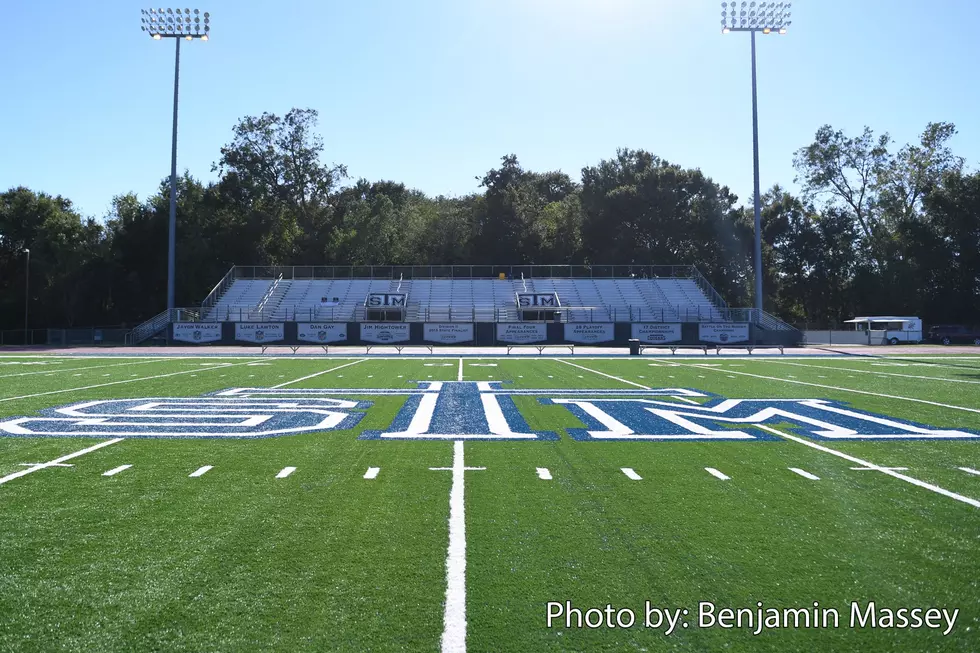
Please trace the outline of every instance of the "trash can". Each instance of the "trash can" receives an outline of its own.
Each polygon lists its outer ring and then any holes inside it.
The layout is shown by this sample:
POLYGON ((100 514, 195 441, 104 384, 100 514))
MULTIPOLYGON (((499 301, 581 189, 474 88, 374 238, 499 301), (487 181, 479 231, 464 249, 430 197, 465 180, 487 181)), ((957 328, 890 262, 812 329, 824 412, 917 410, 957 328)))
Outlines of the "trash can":
POLYGON ((640 339, 629 339, 629 355, 636 356, 640 355, 640 339))

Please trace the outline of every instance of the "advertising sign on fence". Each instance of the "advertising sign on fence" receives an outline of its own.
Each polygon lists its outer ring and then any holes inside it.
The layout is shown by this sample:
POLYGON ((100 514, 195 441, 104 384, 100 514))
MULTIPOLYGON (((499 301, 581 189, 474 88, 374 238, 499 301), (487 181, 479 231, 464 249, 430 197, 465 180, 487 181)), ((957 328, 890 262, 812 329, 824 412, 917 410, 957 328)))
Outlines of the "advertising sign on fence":
POLYGON ((583 323, 566 323, 564 326, 564 339, 569 342, 580 343, 595 343, 608 342, 614 340, 614 325, 611 323, 596 323, 587 322, 583 323))
POLYGON ((677 323, 634 323, 632 326, 632 338, 639 339, 642 343, 653 344, 663 344, 677 342, 681 341, 682 335, 681 324, 677 323))
POLYGON ((525 344, 543 341, 547 339, 547 333, 546 324, 536 323, 498 323, 496 330, 497 340, 503 342, 518 344, 525 344))
POLYGON ((377 343, 391 343, 408 341, 410 337, 409 324, 392 322, 393 323, 361 323, 360 328, 360 336, 362 341, 377 343))
POLYGON ((342 342, 347 340, 347 323, 298 323, 298 341, 322 344, 337 342, 342 342))
POLYGON ((719 343, 732 343, 747 342, 749 339, 749 323, 703 323, 699 325, 699 339, 704 342, 719 343))
POLYGON ((178 323, 173 323, 173 340, 182 342, 201 343, 220 341, 222 337, 222 327, 221 323, 178 323))
POLYGON ((263 344, 270 342, 280 341, 284 339, 284 323, 250 323, 238 322, 235 326, 235 339, 238 341, 251 342, 263 344))
POLYGON ((444 344, 471 342, 474 338, 474 328, 473 324, 465 323, 425 323, 423 329, 423 337, 425 341, 444 344))

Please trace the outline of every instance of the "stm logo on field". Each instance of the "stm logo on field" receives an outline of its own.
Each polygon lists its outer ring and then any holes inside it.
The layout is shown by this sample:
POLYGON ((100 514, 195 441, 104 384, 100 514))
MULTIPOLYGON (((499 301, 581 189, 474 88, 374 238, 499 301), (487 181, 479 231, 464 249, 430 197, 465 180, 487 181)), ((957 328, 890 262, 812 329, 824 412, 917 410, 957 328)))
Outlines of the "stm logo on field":
POLYGON ((17 417, 0 422, 0 435, 32 437, 254 438, 354 429, 374 404, 361 397, 402 396, 405 401, 387 429, 363 431, 358 438, 380 440, 559 440, 557 431, 532 431, 522 411, 537 406, 561 407, 564 417, 549 411, 550 416, 566 426, 569 437, 582 441, 635 441, 774 440, 778 438, 761 427, 777 427, 798 436, 824 440, 897 439, 974 439, 980 434, 965 430, 942 429, 858 410, 842 402, 819 399, 729 399, 681 387, 643 390, 537 389, 513 389, 503 382, 457 382, 423 381, 411 389, 286 389, 234 388, 197 398, 149 398, 88 401, 44 410, 39 417, 17 417))

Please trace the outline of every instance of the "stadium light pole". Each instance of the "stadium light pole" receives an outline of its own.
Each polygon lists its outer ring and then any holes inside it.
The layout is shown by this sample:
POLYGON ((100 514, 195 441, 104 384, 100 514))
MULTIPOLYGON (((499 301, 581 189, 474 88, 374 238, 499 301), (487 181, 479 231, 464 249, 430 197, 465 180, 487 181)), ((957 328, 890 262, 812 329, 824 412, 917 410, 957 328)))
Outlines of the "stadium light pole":
POLYGON ((163 8, 157 9, 142 9, 141 29, 156 41, 165 38, 174 38, 176 43, 174 89, 171 168, 170 183, 168 254, 168 283, 167 310, 175 309, 175 256, 177 176, 177 133, 180 44, 181 39, 192 40, 197 38, 203 41, 209 40, 210 16, 208 12, 203 12, 203 23, 201 13, 198 9, 163 8))
POLYGON ((754 255, 755 281, 755 307, 761 312, 763 308, 761 236, 761 211, 758 114, 756 59, 756 33, 771 34, 785 34, 792 23, 790 19, 792 2, 750 2, 742 1, 740 5, 736 2, 722 2, 722 18, 721 22, 723 35, 732 32, 749 32, 751 36, 751 60, 754 182, 754 228, 755 232, 754 255))
POLYGON ((24 341, 25 347, 28 343, 29 319, 29 284, 30 262, 30 248, 25 248, 24 252, 26 256, 25 271, 25 310, 24 333, 24 341))

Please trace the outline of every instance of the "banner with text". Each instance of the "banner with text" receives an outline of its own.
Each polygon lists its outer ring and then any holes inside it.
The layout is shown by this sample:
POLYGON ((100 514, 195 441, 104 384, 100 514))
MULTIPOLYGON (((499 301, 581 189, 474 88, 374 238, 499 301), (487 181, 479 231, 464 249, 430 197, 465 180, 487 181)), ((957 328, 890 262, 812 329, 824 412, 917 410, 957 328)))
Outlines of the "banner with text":
POLYGON ((376 343, 391 343, 408 341, 410 337, 409 323, 361 323, 360 328, 360 334, 361 340, 376 343))
POLYGON ((347 323, 298 323, 298 340, 305 342, 324 344, 336 342, 342 342, 347 340, 347 323))
POLYGON ((681 341, 682 337, 681 324, 677 323, 634 323, 631 328, 633 339, 639 339, 642 343, 653 344, 671 343, 681 341))
POLYGON ((611 323, 566 323, 564 326, 564 340, 576 343, 595 343, 608 342, 614 340, 614 325, 611 323))
POLYGON ((721 343, 734 343, 745 342, 749 340, 749 323, 708 323, 699 325, 699 339, 704 342, 721 343))
POLYGON ((546 324, 532 323, 498 323, 496 330, 497 340, 503 342, 518 344, 525 344, 543 341, 547 339, 547 333, 546 324))
POLYGON ((173 323, 173 339, 177 341, 197 343, 202 343, 220 341, 222 337, 222 325, 219 323, 173 323))
POLYGON ((474 338, 474 328, 473 324, 465 323, 425 323, 423 329, 423 337, 425 341, 446 344, 467 342, 471 342, 474 338))
POLYGON ((280 341, 284 339, 284 323, 244 323, 240 322, 235 324, 235 339, 239 341, 261 343, 280 341))

